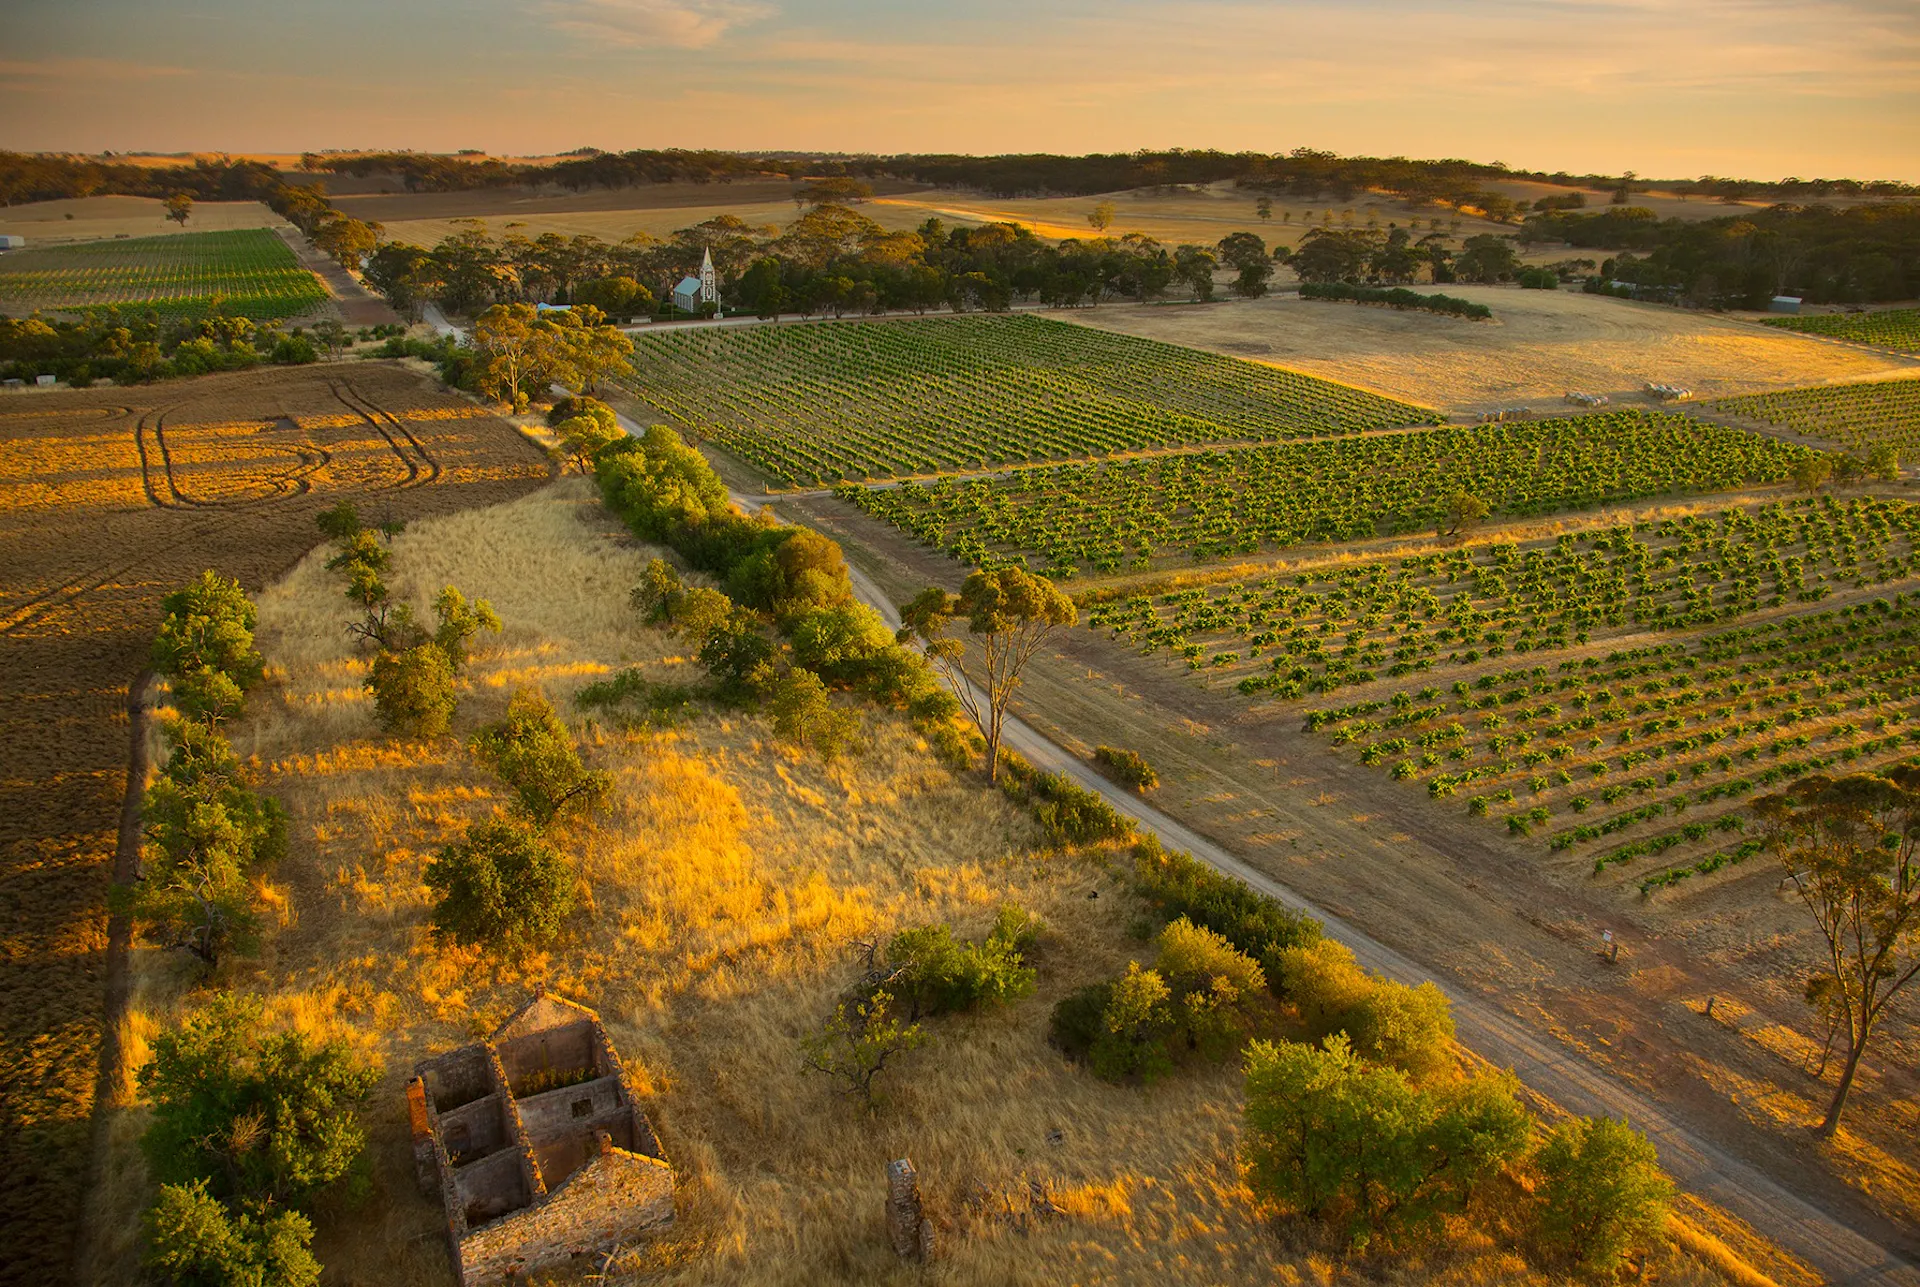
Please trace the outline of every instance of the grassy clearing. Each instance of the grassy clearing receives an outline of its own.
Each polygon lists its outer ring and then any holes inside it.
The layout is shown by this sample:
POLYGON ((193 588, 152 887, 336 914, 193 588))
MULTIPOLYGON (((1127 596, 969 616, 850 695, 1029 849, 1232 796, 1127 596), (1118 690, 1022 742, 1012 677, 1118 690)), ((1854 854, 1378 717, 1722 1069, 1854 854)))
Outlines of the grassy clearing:
MULTIPOLYGON (((540 982, 600 1008, 680 1176, 679 1221, 670 1236, 624 1253, 615 1281, 764 1283, 925 1281, 892 1257, 881 1222, 885 1161, 910 1154, 947 1229, 934 1280, 957 1283, 1236 1281, 1327 1284, 1353 1275, 1324 1250, 1277 1235, 1251 1201, 1234 1163, 1240 1080, 1232 1066, 1200 1067, 1147 1091, 1108 1086, 1069 1066, 1043 1043, 1051 1002, 1151 950, 1127 931, 1139 908, 1097 860, 1040 851, 1032 821, 1001 797, 939 765, 898 718, 866 713, 862 754, 827 767, 772 743, 763 718, 706 713, 672 733, 625 732, 573 719, 591 761, 616 779, 609 812, 564 834, 590 889, 590 903, 559 948, 508 966, 430 940, 420 871, 432 850, 505 802, 454 739, 423 746, 378 738, 342 624, 351 611, 319 553, 261 596, 259 641, 273 669, 233 741, 292 812, 292 851, 261 892, 275 919, 263 954, 218 981, 261 993, 278 1019, 346 1037, 386 1066, 371 1121, 376 1193, 363 1209, 323 1211, 317 1250, 340 1282, 449 1282, 434 1206, 414 1196, 400 1087, 412 1062, 486 1030, 540 982), (932 1047, 902 1066, 881 1114, 867 1119, 800 1070, 796 1039, 819 1022, 853 974, 849 941, 936 919, 976 937, 1009 898, 1046 918, 1039 995, 995 1014, 937 1022, 932 1047), (1035 1184, 1059 1213, 1035 1210, 1035 1184)), ((583 481, 569 479, 522 501, 417 525, 393 543, 395 598, 421 605, 446 581, 493 601, 507 625, 475 655, 455 733, 497 716, 514 686, 538 684, 562 707, 578 687, 629 665, 669 682, 690 669, 661 634, 638 628, 624 594, 654 551, 633 544, 602 512, 583 481)), ((1488 1240, 1502 1226, 1497 1210, 1461 1222, 1453 1249, 1356 1267, 1370 1282, 1474 1285, 1550 1281, 1488 1240)), ((101 1192, 111 1235, 91 1279, 126 1281, 132 1213, 143 1197, 132 1112, 115 1121, 116 1161, 101 1192)), ((141 956, 131 1030, 137 1044, 197 999, 172 962, 141 956)), ((1710 1260, 1667 1249, 1656 1260, 1665 1282, 1725 1282, 1710 1260)))
POLYGON ((1301 375, 1154 342, 1112 336, 1036 317, 975 316, 878 323, 683 331, 637 339, 635 395, 643 411, 715 442, 788 486, 978 469, 1000 464, 1212 443, 1276 440, 1431 422, 1436 418, 1421 408, 1301 375))
POLYGON ((83 243, 70 246, 17 251, 0 258, 0 307, 17 314, 35 310, 75 311, 115 307, 135 314, 151 310, 165 317, 196 316, 218 311, 262 320, 297 316, 319 306, 328 296, 315 274, 300 266, 292 250, 276 233, 265 229, 245 229, 83 243))

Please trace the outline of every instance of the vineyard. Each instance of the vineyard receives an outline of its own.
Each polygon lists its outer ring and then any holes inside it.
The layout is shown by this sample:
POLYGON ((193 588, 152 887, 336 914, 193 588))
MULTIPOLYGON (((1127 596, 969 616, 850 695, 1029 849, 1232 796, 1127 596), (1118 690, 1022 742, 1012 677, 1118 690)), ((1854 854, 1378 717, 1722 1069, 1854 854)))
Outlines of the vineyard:
POLYGON ((1089 594, 1087 625, 1148 654, 1168 653, 1259 698, 1293 699, 1392 678, 1460 668, 1491 659, 1560 650, 1636 630, 1669 631, 1723 626, 1753 612, 1822 600, 1836 590, 1862 589, 1920 575, 1920 508, 1903 501, 1820 498, 1570 533, 1527 548, 1506 541, 1439 553, 1334 566, 1159 594, 1089 594))
POLYGON ((1907 308, 1861 313, 1785 317, 1764 319, 1768 325, 1797 332, 1847 340, 1908 353, 1920 353, 1920 309, 1907 308))
POLYGON ((215 311, 262 320, 299 316, 324 303, 328 294, 315 274, 299 265, 289 246, 270 230, 252 229, 82 243, 70 246, 13 252, 0 258, 0 307, 13 312, 40 310, 74 312, 113 307, 139 314, 151 310, 168 317, 199 316, 215 311))
POLYGON ((1744 807, 1751 796, 1812 773, 1855 771, 1920 753, 1920 726, 1906 727, 1920 696, 1920 596, 1895 596, 1700 637, 1496 673, 1307 714, 1306 726, 1408 785, 1423 784, 1433 800, 1463 798, 1468 813, 1503 823, 1506 832, 1542 839, 1550 852, 1592 853, 1595 872, 1688 848, 1689 859, 1636 874, 1643 893, 1737 863, 1759 852, 1744 807))
POLYGON ((1001 477, 902 484, 886 488, 841 487, 838 496, 969 564, 1040 555, 1052 575, 1148 569, 1162 561, 1244 555, 1311 542, 1344 542, 1442 526, 1451 497, 1463 491, 1483 500, 1496 514, 1521 517, 1658 496, 1707 493, 1784 480, 1807 449, 1752 433, 1662 413, 1625 411, 1563 419, 1461 427, 1017 471, 1001 477))
POLYGON ((1890 443, 1908 456, 1920 447, 1920 378, 1869 383, 1805 388, 1722 399, 1710 405, 1717 411, 1834 442, 1851 450, 1860 450, 1879 443, 1890 443))
POLYGON ((1344 434, 1438 420, 1422 408, 1286 370, 1034 317, 965 316, 876 323, 690 330, 637 338, 635 395, 646 414, 710 440, 788 486, 991 468, 996 465, 1218 443, 1250 442, 1344 434))

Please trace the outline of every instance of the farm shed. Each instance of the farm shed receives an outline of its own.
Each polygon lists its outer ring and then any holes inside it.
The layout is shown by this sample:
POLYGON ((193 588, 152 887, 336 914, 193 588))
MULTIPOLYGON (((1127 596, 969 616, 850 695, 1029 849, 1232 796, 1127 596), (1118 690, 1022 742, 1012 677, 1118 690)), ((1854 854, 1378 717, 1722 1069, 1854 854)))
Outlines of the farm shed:
POLYGON ((1778 314, 1797 314, 1801 311, 1802 297, 1778 295, 1771 298, 1768 312, 1778 314))
POLYGON ((26 239, 21 236, 0 234, 0 252, 14 250, 25 249, 26 239))
POLYGON ((460 1287, 490 1287, 667 1226, 674 1218, 674 1176, 647 1118, 634 1103, 626 1074, 595 1011, 545 993, 530 1001, 487 1039, 420 1064, 406 1089, 418 1181, 428 1197, 438 1193, 445 1206, 448 1241, 460 1287))

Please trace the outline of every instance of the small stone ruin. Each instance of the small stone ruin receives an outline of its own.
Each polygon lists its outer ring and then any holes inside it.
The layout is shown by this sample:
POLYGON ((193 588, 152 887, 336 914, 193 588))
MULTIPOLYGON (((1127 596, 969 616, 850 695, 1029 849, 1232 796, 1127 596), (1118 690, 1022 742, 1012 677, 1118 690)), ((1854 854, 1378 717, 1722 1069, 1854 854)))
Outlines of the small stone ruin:
POLYGON ((417 1173, 424 1194, 443 1199, 451 1252, 460 1287, 487 1287, 578 1257, 603 1253, 674 1220, 674 1177, 650 1124, 633 1099, 623 1068, 595 1011, 544 994, 527 1003, 488 1039, 421 1063, 407 1089, 417 1173))
POLYGON ((902 1158, 888 1164, 887 1224, 893 1248, 903 1259, 924 1262, 932 1259, 935 1251, 933 1222, 926 1216, 914 1166, 909 1159, 902 1158))

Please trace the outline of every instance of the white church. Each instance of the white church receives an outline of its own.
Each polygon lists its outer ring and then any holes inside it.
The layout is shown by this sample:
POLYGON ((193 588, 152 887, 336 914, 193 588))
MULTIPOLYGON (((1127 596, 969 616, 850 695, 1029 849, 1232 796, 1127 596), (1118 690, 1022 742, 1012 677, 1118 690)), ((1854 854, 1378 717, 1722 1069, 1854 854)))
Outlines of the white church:
POLYGON ((717 309, 719 300, 716 271, 708 248, 703 254, 703 259, 698 276, 687 275, 672 291, 672 303, 686 313, 700 313, 703 304, 712 303, 717 309))

